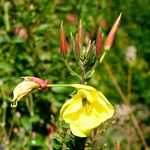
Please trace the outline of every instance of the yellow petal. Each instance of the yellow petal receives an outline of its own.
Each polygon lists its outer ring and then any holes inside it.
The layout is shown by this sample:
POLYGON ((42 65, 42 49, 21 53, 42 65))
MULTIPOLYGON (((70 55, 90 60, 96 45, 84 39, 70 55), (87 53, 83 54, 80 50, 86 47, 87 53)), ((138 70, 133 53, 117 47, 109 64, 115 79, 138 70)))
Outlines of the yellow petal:
POLYGON ((114 112, 114 108, 113 107, 103 94, 99 91, 98 92, 98 96, 96 100, 91 104, 93 108, 95 108, 98 112, 102 113, 100 112, 107 112, 105 113, 114 112))
POLYGON ((70 130, 72 131, 73 135, 80 137, 86 137, 90 135, 91 131, 91 129, 87 130, 81 130, 74 124, 70 124, 70 130))
POLYGON ((73 134, 77 136, 84 137, 88 136, 90 134, 91 130, 98 126, 103 122, 112 117, 112 116, 114 112, 113 106, 112 106, 103 94, 92 87, 78 84, 74 84, 74 87, 79 89, 72 99, 65 103, 62 108, 61 111, 61 115, 65 122, 70 124, 70 128, 73 134))
POLYGON ((89 86, 81 84, 72 84, 72 88, 73 87, 77 89, 83 89, 88 90, 92 90, 96 91, 96 89, 91 86, 89 86))
POLYGON ((78 117, 77 119, 72 122, 77 125, 82 130, 86 129, 86 130, 95 128, 96 127, 100 124, 101 120, 100 116, 101 117, 99 113, 96 113, 98 112, 94 109, 89 107, 90 110, 85 110, 89 108, 83 108, 83 110, 79 112, 81 113, 77 115, 78 117))
POLYGON ((16 107, 17 106, 17 102, 23 97, 28 94, 34 89, 32 88, 38 87, 40 86, 36 83, 32 81, 24 80, 24 81, 17 85, 13 92, 14 97, 13 98, 12 102, 11 107, 16 107))
POLYGON ((81 98, 79 99, 71 99, 71 103, 69 102, 70 103, 69 106, 67 102, 67 105, 64 106, 61 111, 62 117, 66 122, 69 122, 75 119, 77 115, 76 114, 82 107, 82 99, 81 98))

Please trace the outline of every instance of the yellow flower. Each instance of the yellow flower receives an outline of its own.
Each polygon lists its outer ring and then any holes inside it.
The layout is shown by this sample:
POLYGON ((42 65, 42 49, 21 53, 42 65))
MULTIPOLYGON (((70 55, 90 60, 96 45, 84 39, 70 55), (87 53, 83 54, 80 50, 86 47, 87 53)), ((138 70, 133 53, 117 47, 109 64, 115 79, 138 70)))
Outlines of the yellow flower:
POLYGON ((61 117, 65 120, 65 122, 70 124, 70 128, 72 132, 75 136, 84 137, 88 137, 92 130, 93 129, 98 126, 103 122, 112 117, 114 112, 114 108, 113 107, 102 93, 94 88, 90 86, 88 86, 77 84, 73 84, 72 87, 74 87, 78 89, 77 93, 69 100, 65 102, 65 103, 62 107, 60 113, 61 117))
POLYGON ((47 86, 47 82, 48 82, 47 80, 43 80, 35 77, 23 77, 24 79, 24 81, 17 85, 14 90, 13 93, 13 97, 14 95, 12 102, 11 100, 12 104, 11 102, 11 107, 17 107, 17 102, 23 97, 28 94, 35 88, 41 87, 40 88, 41 90, 45 89, 47 86))

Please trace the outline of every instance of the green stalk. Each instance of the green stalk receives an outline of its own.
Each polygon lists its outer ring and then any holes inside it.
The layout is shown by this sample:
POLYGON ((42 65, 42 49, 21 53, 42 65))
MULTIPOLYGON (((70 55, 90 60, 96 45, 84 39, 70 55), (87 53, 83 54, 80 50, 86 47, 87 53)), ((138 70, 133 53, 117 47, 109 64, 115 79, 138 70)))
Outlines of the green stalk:
POLYGON ((101 64, 109 50, 104 50, 104 51, 101 57, 99 63, 100 61, 100 65, 101 64))
POLYGON ((5 2, 3 8, 4 6, 3 10, 4 8, 4 19, 6 31, 10 31, 10 27, 9 14, 10 2, 6 1, 8 2, 5 2))
POLYGON ((86 79, 91 77, 93 74, 99 62, 99 59, 96 59, 96 61, 94 65, 91 70, 86 73, 85 77, 86 79))
POLYGON ((80 75, 73 71, 71 67, 69 65, 63 57, 63 60, 68 70, 71 74, 72 75, 77 77, 81 80, 82 79, 80 75))

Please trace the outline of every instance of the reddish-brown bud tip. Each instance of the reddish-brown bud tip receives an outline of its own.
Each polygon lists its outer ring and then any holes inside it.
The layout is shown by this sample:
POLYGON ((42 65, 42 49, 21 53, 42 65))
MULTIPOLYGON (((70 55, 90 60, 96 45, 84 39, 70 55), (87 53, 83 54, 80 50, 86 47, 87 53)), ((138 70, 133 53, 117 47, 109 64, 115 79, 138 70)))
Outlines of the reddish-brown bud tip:
POLYGON ((99 57, 101 53, 102 49, 102 33, 100 28, 97 33, 96 44, 96 56, 99 57))
POLYGON ((43 80, 39 78, 35 77, 27 77, 25 78, 38 84, 39 84, 41 90, 42 90, 46 89, 48 84, 48 80, 43 80))
POLYGON ((104 46, 104 50, 105 48, 106 50, 111 48, 112 45, 115 37, 115 35, 120 23, 122 13, 121 13, 115 22, 108 35, 106 38, 104 46))
POLYGON ((116 145, 116 150, 121 150, 120 146, 120 142, 118 141, 116 145))
POLYGON ((65 56, 66 55, 68 51, 66 38, 65 33, 63 26, 63 23, 61 23, 60 32, 60 51, 63 56, 65 56))

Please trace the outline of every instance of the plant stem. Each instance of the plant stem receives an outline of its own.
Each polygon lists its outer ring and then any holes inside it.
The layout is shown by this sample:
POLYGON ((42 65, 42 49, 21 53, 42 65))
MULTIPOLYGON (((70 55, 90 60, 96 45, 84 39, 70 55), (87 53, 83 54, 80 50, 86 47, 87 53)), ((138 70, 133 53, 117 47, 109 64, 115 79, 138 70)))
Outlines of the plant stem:
POLYGON ((111 69, 109 65, 110 64, 108 64, 105 62, 103 62, 105 68, 108 73, 108 76, 109 74, 111 80, 119 94, 123 101, 123 102, 129 106, 131 110, 130 117, 132 120, 134 124, 135 129, 136 129, 140 139, 143 145, 145 150, 149 149, 148 148, 146 141, 143 134, 142 130, 139 125, 135 115, 134 114, 132 110, 132 108, 130 104, 129 103, 128 99, 123 92, 117 81, 117 80, 113 74, 111 69))
POLYGON ((138 123, 138 121, 136 117, 132 111, 131 116, 131 118, 134 124, 134 125, 137 130, 138 134, 145 149, 146 150, 148 150, 148 146, 146 142, 142 131, 138 123))
POLYGON ((85 75, 86 69, 85 71, 85 66, 84 61, 81 68, 81 75, 82 79, 81 80, 81 84, 85 84, 85 75))
POLYGON ((132 78, 132 69, 130 64, 129 63, 128 70, 128 80, 127 84, 128 82, 127 86, 128 96, 127 97, 130 104, 131 96, 131 92, 132 78))
POLYGON ((11 137, 14 124, 15 119, 15 115, 16 109, 13 109, 13 114, 12 112, 13 115, 10 126, 8 133, 9 140, 10 138, 11 137))
POLYGON ((119 94, 122 99, 125 104, 126 102, 126 97, 120 87, 116 79, 111 70, 110 66, 104 61, 103 63, 106 70, 111 80, 119 94))
POLYGON ((6 31, 10 31, 10 27, 9 14, 10 2, 6 1, 8 2, 6 2, 3 4, 4 14, 4 20, 6 31))
POLYGON ((108 50, 104 50, 104 51, 101 57, 99 63, 100 61, 100 65, 101 64, 105 57, 108 52, 108 50))
POLYGON ((72 75, 77 77, 81 80, 82 79, 80 75, 73 71, 71 67, 69 65, 63 57, 63 60, 68 70, 71 74, 72 75))
POLYGON ((96 59, 95 63, 91 70, 86 73, 85 78, 87 78, 91 77, 91 76, 93 72, 96 68, 99 62, 99 59, 96 59))
MULTIPOLYGON (((74 141, 74 148, 71 150, 84 150, 86 141, 87 138, 83 138, 75 136, 74 141)), ((85 82, 85 76, 86 72, 85 67, 85 63, 83 60, 81 68, 81 75, 82 79, 81 80, 81 84, 83 84, 84 86, 85 82)))

